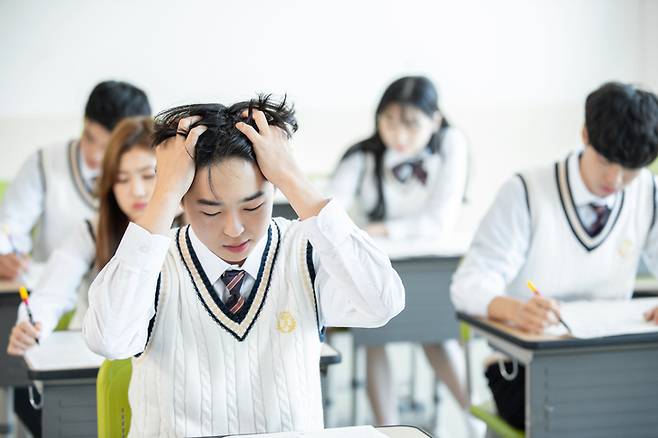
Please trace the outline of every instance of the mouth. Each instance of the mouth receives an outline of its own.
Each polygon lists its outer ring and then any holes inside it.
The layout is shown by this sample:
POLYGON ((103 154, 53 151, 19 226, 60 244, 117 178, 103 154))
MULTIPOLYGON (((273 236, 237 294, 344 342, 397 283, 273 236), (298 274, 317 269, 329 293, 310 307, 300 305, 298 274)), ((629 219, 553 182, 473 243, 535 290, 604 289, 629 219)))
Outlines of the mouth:
POLYGON ((142 210, 146 208, 147 204, 148 203, 142 202, 138 202, 140 203, 134 203, 133 205, 133 209, 138 210, 142 210))
POLYGON ((245 251, 246 251, 249 246, 250 242, 249 240, 237 245, 223 245, 224 248, 231 252, 235 254, 239 254, 244 252, 245 251))
POLYGON ((613 188, 604 186, 603 188, 602 186, 602 191, 606 196, 609 195, 613 194, 616 190, 613 188))

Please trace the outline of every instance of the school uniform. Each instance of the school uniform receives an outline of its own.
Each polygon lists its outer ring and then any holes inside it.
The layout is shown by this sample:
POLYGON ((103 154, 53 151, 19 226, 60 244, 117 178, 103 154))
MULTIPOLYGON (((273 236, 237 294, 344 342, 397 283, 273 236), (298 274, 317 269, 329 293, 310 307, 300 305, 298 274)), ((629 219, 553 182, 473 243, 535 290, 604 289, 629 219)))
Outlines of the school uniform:
MULTIPOLYGON (((427 148, 410 158, 388 148, 384 153, 382 177, 383 194, 386 205, 386 216, 384 220, 389 236, 394 239, 401 239, 413 237, 435 237, 449 231, 456 221, 465 193, 468 169, 468 145, 462 133, 455 128, 448 127, 443 134, 440 150, 436 153, 430 153, 427 148)), ((369 223, 368 214, 377 204, 378 194, 374 154, 358 150, 341 160, 331 180, 329 189, 333 196, 345 206, 356 223, 362 227, 369 223)))
MULTIPOLYGON (((41 338, 47 337, 55 328, 63 314, 75 308, 75 312, 69 324, 69 330, 79 330, 82 326, 82 321, 88 306, 87 292, 92 279, 95 273, 94 265, 96 249, 94 226, 91 221, 81 221, 68 238, 56 249, 52 252, 35 288, 30 291, 30 308, 35 321, 42 323, 41 338)), ((24 305, 22 302, 18 311, 18 322, 29 319, 24 305)))
MULTIPOLYGON (((494 203, 481 223, 468 253, 453 278, 450 295, 457 310, 474 315, 486 316, 489 304, 495 297, 506 295, 525 301, 533 297, 526 284, 529 279, 535 282, 546 297, 561 299, 608 299, 631 298, 641 255, 654 274, 658 272, 658 233, 654 225, 656 218, 656 180, 646 168, 622 191, 604 198, 598 197, 588 191, 582 179, 579 167, 580 151, 576 151, 557 163, 522 173, 509 180, 501 189, 494 203)), ((500 413, 518 427, 523 427, 523 385, 501 381, 496 365, 487 372, 500 413), (516 400, 511 408, 503 404, 510 399, 516 400), (518 389, 510 392, 510 385, 518 389)), ((520 368, 519 379, 524 376, 520 368)))
POLYGON ((134 224, 129 225, 115 256, 101 272, 89 289, 90 306, 83 325, 84 335, 91 349, 109 358, 135 357, 129 395, 132 411, 131 436, 192 436, 322 429, 323 425, 319 368, 322 332, 326 326, 380 327, 403 309, 404 290, 387 257, 349 219, 335 201, 330 201, 317 216, 300 222, 277 218, 272 220, 267 233, 256 245, 241 268, 230 266, 215 256, 198 238, 190 225, 174 230, 170 237, 154 235, 134 224))
MULTIPOLYGON (((98 202, 93 192, 94 185, 100 171, 88 168, 82 157, 78 141, 73 140, 67 143, 41 149, 28 158, 15 178, 7 189, 0 210, 0 224, 8 227, 18 251, 26 253, 31 251, 33 260, 37 262, 45 262, 50 254, 59 246, 81 220, 88 219, 94 216, 98 207, 98 202), (37 231, 33 240, 32 231, 36 226, 37 231)), ((12 253, 12 247, 4 233, 0 233, 0 254, 12 253)))

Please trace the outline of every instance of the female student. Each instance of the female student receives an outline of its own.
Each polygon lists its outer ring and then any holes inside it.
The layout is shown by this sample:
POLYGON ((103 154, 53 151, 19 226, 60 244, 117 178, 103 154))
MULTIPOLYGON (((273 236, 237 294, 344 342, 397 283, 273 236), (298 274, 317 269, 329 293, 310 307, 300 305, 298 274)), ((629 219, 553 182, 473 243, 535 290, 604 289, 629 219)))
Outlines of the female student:
POLYGON ((72 235, 53 252, 47 263, 44 273, 30 297, 30 306, 36 325, 32 326, 28 321, 25 306, 21 304, 17 323, 10 335, 8 354, 23 355, 26 350, 35 344, 37 338, 46 336, 53 330, 64 313, 76 309, 69 328, 80 328, 87 308, 87 288, 90 276, 99 271, 114 254, 129 221, 137 220, 143 213, 152 195, 155 177, 155 153, 150 147, 151 136, 153 132, 152 121, 149 117, 136 117, 123 120, 113 131, 102 165, 102 172, 98 186, 98 194, 100 202, 99 213, 94 221, 82 221, 72 235))
MULTIPOLYGON (((426 238, 437 240, 449 233, 455 221, 464 198, 468 163, 468 148, 464 136, 448 122, 439 109, 437 92, 431 81, 424 77, 417 76, 398 79, 386 89, 376 110, 376 131, 372 136, 350 148, 342 158, 333 176, 330 187, 333 194, 352 214, 353 219, 372 236, 384 236, 398 240, 426 238)), ((378 424, 400 424, 389 362, 384 347, 367 347, 368 393, 378 424)), ((424 345, 425 352, 436 374, 447 386, 462 407, 467 408, 467 398, 458 374, 460 353, 455 340, 442 345, 424 345)))
POLYGON ((83 329, 89 348, 111 359, 134 357, 129 396, 133 414, 130 433, 136 436, 192 436, 321 429, 323 425, 320 386, 319 363, 323 328, 329 326, 381 326, 404 308, 404 290, 387 257, 352 223, 338 204, 322 197, 303 175, 288 150, 288 138, 297 126, 292 110, 284 105, 263 97, 256 102, 242 102, 228 107, 218 104, 184 106, 168 110, 156 118, 156 132, 158 177, 153 199, 137 223, 130 223, 116 253, 92 284, 83 329), (275 186, 282 191, 302 220, 295 221, 271 217, 275 186), (191 224, 170 233, 169 226, 180 199, 191 224))

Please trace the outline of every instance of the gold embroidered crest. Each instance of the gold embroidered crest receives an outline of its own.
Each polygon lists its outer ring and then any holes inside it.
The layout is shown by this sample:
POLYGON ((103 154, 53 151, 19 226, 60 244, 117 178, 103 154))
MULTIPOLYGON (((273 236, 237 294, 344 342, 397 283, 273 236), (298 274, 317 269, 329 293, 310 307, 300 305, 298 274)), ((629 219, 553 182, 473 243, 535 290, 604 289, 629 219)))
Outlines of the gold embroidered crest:
POLYGON ((633 242, 629 239, 625 239, 621 244, 619 247, 618 251, 619 255, 623 258, 630 254, 633 248, 633 242))
POLYGON ((278 313, 277 324, 277 329, 282 333, 289 333, 295 330, 296 326, 296 321, 290 312, 286 311, 278 313))

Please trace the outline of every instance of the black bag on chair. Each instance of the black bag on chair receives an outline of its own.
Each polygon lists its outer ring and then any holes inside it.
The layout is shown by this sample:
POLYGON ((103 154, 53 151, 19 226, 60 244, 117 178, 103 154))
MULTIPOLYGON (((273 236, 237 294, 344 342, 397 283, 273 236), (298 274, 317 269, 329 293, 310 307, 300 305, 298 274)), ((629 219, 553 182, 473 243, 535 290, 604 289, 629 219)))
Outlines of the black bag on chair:
POLYGON ((525 430, 525 368, 511 361, 504 361, 505 376, 501 372, 501 364, 496 362, 488 366, 485 372, 496 406, 499 416, 515 428, 525 430))

